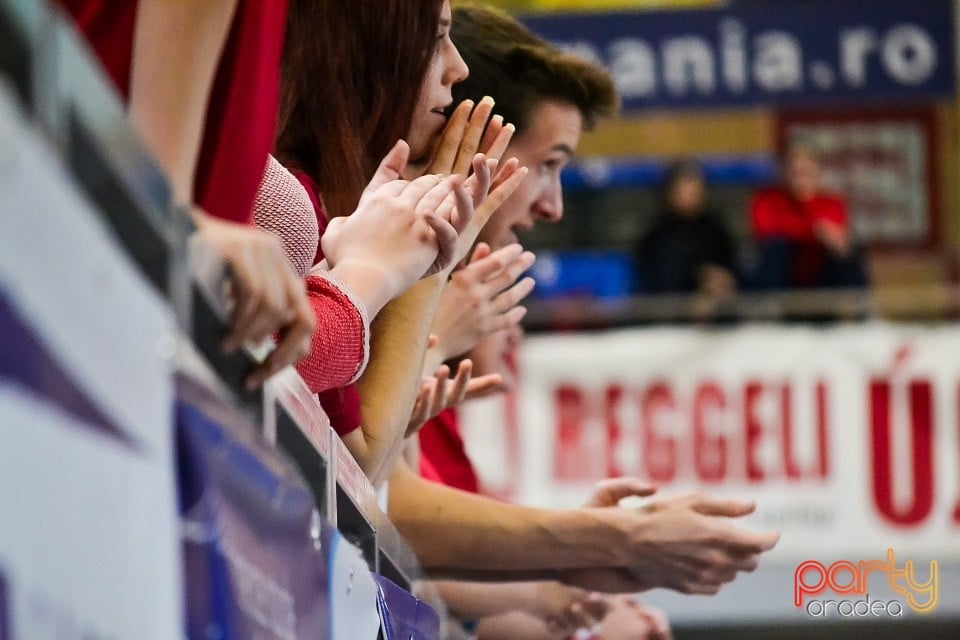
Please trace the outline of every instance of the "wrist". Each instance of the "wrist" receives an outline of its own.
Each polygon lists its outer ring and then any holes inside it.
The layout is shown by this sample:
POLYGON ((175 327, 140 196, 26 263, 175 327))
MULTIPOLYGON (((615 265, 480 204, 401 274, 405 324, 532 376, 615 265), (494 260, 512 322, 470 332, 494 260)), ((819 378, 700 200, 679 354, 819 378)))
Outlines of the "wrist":
POLYGON ((606 508, 584 508, 554 511, 548 511, 544 519, 544 526, 557 546, 558 556, 570 561, 561 567, 572 568, 625 566, 629 564, 628 544, 629 536, 619 508, 610 507, 606 508))
POLYGON ((374 318, 386 304, 399 293, 396 278, 381 266, 375 263, 347 259, 338 262, 330 269, 329 273, 348 286, 364 305, 370 318, 374 318))

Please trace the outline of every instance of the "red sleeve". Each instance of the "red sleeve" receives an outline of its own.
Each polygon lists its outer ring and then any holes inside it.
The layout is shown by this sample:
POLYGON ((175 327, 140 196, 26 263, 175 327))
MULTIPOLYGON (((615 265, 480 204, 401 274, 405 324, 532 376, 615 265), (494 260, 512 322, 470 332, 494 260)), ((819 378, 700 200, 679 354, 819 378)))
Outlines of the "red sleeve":
POLYGON ((814 221, 825 220, 839 226, 844 230, 848 230, 848 217, 845 204, 843 200, 837 197, 831 196, 823 196, 814 214, 814 221))
POLYGON ((124 101, 128 98, 129 91, 134 29, 138 5, 137 0, 128 0, 124 2, 116 2, 109 0, 59 0, 59 4, 72 16, 79 31, 83 33, 124 101))
POLYGON ((752 234, 757 239, 764 240, 782 235, 780 220, 782 213, 780 209, 780 200, 774 190, 764 190, 757 194, 752 201, 750 215, 752 234))
POLYGON ((339 285, 332 279, 316 275, 308 275, 306 279, 308 300, 314 312, 316 323, 309 354, 296 365, 296 370, 314 393, 343 386, 356 380, 365 367, 369 352, 369 324, 359 304, 352 299, 345 286, 339 285))
POLYGON ((318 394, 319 401, 324 411, 329 418, 332 428, 342 437, 359 428, 361 423, 360 412, 360 398, 355 385, 351 384, 344 387, 327 390, 318 394))
MULTIPOLYGON (((311 390, 315 393, 344 386, 355 381, 365 367, 369 354, 369 322, 362 304, 354 298, 348 287, 323 271, 315 270, 305 278, 309 303, 313 310, 317 325, 313 335, 310 353, 296 365, 296 369, 311 390)), ((302 171, 291 167, 287 168, 304 188, 315 211, 320 235, 325 231, 327 225, 326 216, 314 182, 302 171)), ((317 248, 318 261, 323 257, 317 248)))
MULTIPOLYGON (((208 102, 203 133, 198 152, 194 188, 194 201, 215 218, 246 224, 251 220, 253 203, 275 135, 280 78, 279 71, 287 11, 287 0, 242 0, 238 3, 217 67, 208 102)), ((60 0, 60 4, 73 18, 91 45, 125 101, 129 96, 132 57, 138 2, 134 0, 60 0)))

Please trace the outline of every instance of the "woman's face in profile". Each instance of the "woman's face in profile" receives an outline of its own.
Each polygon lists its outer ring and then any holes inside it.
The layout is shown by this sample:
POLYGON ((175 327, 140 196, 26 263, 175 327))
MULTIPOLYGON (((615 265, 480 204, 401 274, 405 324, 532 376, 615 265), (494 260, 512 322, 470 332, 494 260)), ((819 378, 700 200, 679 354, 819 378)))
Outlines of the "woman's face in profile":
POLYGON ((420 159, 430 154, 437 139, 447 122, 447 114, 452 102, 452 86, 468 77, 468 69, 459 52, 450 37, 452 15, 449 0, 445 0, 441 7, 440 19, 434 53, 426 74, 421 85, 419 99, 414 111, 408 138, 411 149, 411 158, 420 159))

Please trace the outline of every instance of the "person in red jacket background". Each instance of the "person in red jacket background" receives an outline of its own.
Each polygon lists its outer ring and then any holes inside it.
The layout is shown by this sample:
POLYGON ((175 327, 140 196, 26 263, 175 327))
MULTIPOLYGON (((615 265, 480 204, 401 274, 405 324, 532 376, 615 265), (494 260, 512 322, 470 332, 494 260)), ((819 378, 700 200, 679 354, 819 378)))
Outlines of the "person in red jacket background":
POLYGON ((826 287, 831 288, 863 287, 867 284, 861 254, 853 240, 845 202, 840 196, 823 192, 820 165, 813 149, 802 142, 793 144, 787 149, 783 162, 783 184, 763 189, 754 196, 750 212, 751 229, 760 253, 757 281, 762 288, 777 289, 826 287))

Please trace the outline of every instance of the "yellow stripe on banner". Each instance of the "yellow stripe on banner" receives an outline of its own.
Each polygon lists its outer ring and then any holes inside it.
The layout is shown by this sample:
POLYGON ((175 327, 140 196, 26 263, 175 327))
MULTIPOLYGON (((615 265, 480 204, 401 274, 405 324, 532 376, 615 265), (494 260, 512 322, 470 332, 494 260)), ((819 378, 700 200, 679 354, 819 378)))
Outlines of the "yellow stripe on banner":
POLYGON ((586 133, 578 151, 580 156, 632 156, 641 155, 666 156, 720 154, 745 154, 772 153, 775 148, 775 116, 773 111, 766 109, 745 110, 717 110, 692 112, 652 113, 636 116, 627 116, 619 120, 600 123, 596 130, 586 133))

